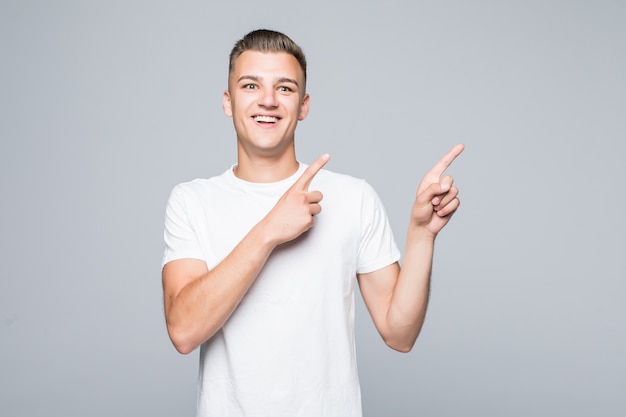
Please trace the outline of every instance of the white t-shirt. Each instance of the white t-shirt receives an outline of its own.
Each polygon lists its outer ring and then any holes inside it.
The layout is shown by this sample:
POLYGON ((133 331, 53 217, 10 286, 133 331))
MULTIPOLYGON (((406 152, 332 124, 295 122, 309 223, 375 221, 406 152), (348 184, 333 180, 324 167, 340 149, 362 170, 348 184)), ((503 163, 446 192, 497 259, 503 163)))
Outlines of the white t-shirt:
MULTIPOLYGON (((361 417, 361 403, 356 361, 354 329, 354 291, 357 273, 373 272, 395 262, 401 257, 379 197, 365 181, 321 169, 308 188, 323 192, 322 212, 316 216, 313 228, 294 240, 276 248, 240 304, 221 330, 201 346, 198 403, 198 416, 223 417, 254 416, 361 417)), ((236 177, 231 168, 219 176, 181 184, 174 188, 167 206, 164 235, 166 246, 163 263, 182 258, 204 259, 209 269, 214 268, 271 209, 282 195, 303 172, 307 165, 301 164, 297 173, 277 183, 250 183, 236 177)))

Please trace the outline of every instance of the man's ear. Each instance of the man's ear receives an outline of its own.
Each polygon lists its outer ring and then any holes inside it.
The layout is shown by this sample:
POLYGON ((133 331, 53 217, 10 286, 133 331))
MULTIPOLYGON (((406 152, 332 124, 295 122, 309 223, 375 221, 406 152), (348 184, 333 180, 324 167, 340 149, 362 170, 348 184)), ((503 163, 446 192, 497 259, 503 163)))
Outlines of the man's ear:
POLYGON ((223 96, 223 108, 224 112, 228 117, 232 117, 232 105, 230 95, 228 90, 225 90, 223 96))
POLYGON ((301 104, 300 111, 298 118, 299 122, 303 120, 307 117, 309 110, 310 97, 309 94, 305 93, 301 104))

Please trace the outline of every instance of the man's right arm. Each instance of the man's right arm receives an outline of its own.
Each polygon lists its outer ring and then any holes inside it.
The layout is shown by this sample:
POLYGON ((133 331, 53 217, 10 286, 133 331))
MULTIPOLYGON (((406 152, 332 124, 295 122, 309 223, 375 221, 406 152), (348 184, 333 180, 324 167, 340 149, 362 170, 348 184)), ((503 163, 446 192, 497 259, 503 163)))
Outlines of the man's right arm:
POLYGON ((162 272, 165 314, 168 333, 174 345, 179 352, 185 354, 189 353, 219 330, 234 311, 254 281, 275 246, 268 238, 269 234, 265 233, 262 223, 258 223, 221 263, 209 271, 205 262, 197 259, 182 259, 171 261, 165 265, 162 272))
POLYGON ((260 272, 275 247, 280 244, 294 239, 312 227, 314 223, 314 216, 320 212, 322 195, 319 191, 307 191, 312 179, 327 162, 330 157, 326 154, 317 159, 287 191, 268 214, 249 232, 227 257, 214 268, 209 271, 204 260, 194 259, 182 259, 171 261, 164 266, 162 273, 166 322, 169 336, 179 353, 187 354, 214 335, 224 324, 235 310, 260 272))

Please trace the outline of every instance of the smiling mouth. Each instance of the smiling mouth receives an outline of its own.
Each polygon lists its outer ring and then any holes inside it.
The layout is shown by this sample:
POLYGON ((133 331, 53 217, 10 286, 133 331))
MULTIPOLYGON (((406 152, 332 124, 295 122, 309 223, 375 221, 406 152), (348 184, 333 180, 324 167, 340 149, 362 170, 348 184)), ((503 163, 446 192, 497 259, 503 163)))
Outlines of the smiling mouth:
POLYGON ((272 124, 276 123, 281 119, 277 118, 279 117, 258 115, 253 117, 253 121, 260 123, 268 123, 272 124))

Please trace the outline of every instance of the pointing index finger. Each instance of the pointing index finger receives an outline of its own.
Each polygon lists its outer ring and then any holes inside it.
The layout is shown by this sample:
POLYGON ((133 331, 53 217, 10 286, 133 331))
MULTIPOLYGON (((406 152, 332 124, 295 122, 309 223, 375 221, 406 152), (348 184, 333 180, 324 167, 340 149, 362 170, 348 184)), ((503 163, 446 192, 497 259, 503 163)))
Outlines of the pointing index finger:
POLYGON ((431 169, 428 173, 427 176, 433 179, 436 183, 445 171, 452 163, 456 158, 464 149, 464 144, 457 144, 440 159, 431 169))
POLYGON ((315 176, 326 164, 330 158, 330 154, 326 153, 318 157, 316 161, 309 165, 300 177, 294 184, 294 188, 299 188, 304 191, 308 191, 308 187, 315 176))

